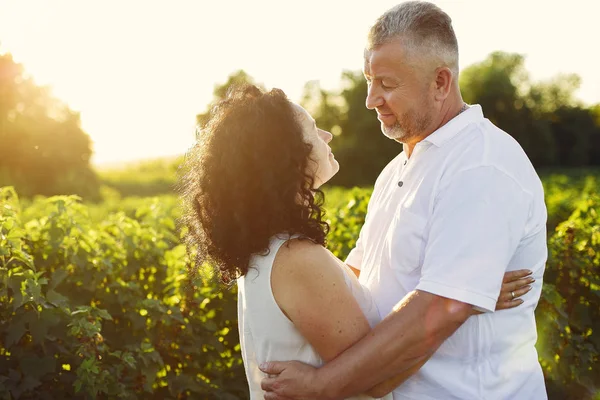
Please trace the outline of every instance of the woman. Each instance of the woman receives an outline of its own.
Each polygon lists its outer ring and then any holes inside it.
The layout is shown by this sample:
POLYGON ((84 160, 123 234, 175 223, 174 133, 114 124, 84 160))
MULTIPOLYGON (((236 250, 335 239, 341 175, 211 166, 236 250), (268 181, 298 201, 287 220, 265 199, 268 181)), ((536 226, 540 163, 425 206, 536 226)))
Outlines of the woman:
MULTIPOLYGON (((260 363, 270 360, 297 360, 317 366, 332 359, 361 338, 381 319, 367 289, 361 286, 352 271, 325 248, 328 228, 322 207, 323 193, 318 189, 338 172, 339 166, 328 145, 332 138, 330 133, 317 128, 314 119, 300 106, 290 102, 282 91, 275 89, 266 94, 252 85, 232 91, 214 110, 187 162, 187 173, 183 182, 188 207, 185 218, 190 228, 188 240, 198 247, 198 263, 210 262, 218 268, 222 280, 227 283, 237 279, 239 328, 242 353, 252 399, 262 399, 260 363)), ((507 275, 502 291, 505 295, 513 291, 517 297, 529 291, 523 278, 527 274, 521 271, 507 275)), ((407 373, 379 385, 360 398, 388 393, 407 378, 407 373)), ((499 303, 499 308, 511 308, 520 304, 521 300, 499 303)))

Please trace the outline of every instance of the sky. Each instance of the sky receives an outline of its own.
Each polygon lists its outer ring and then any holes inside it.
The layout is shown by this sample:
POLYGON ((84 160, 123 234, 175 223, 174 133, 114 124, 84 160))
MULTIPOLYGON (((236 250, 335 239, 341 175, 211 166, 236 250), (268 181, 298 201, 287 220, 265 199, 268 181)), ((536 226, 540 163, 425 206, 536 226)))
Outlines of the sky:
MULTIPOLYGON (((299 101, 305 82, 316 80, 330 90, 339 86, 342 70, 360 70, 367 31, 377 17, 399 1, 304 0, 300 1, 270 0, 239 1, 189 0, 154 1, 150 0, 0 0, 0 53, 10 52, 39 85, 49 85, 54 95, 81 114, 82 126, 94 142, 93 164, 100 166, 127 161, 182 154, 193 145, 195 115, 206 110, 215 86, 224 82, 231 73, 242 69, 268 88, 279 87, 294 101, 299 101)), ((451 16, 459 44, 461 68, 483 60, 490 52, 498 50, 525 54, 527 68, 533 80, 544 80, 560 73, 576 73, 582 77, 582 85, 576 96, 587 104, 600 103, 600 54, 598 47, 599 29, 594 27, 600 14, 600 0, 451 0, 435 2, 451 16)))

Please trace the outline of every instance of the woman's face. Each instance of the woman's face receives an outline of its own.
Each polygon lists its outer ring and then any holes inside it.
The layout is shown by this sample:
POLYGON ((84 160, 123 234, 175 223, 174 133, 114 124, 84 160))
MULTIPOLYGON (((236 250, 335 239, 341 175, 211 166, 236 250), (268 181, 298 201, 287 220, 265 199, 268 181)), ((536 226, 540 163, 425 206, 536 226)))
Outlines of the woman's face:
POLYGON ((335 158, 328 144, 332 139, 332 134, 317 127, 315 121, 305 109, 298 105, 293 103, 294 108, 298 119, 302 127, 305 141, 312 146, 312 149, 308 166, 309 172, 314 178, 314 189, 317 189, 331 179, 339 170, 339 164, 335 158))

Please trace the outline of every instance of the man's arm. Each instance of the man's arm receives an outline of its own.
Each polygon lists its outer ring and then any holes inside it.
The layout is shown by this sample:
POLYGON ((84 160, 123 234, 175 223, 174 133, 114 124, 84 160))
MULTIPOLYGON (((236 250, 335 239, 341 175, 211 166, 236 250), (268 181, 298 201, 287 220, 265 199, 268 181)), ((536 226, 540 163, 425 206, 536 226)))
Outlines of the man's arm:
POLYGON ((352 266, 353 265, 346 264, 351 270, 358 279, 360 276, 360 269, 358 269, 352 266))
MULTIPOLYGON (((271 390, 276 386, 284 389, 283 393, 287 393, 285 387, 292 388, 293 399, 302 399, 327 398, 322 394, 325 390, 319 389, 314 390, 317 373, 314 368, 298 362, 279 363, 275 362, 262 370, 269 374, 282 374, 276 378, 263 380, 263 389, 271 390), (304 388, 304 392, 297 392, 299 387, 304 388), (290 378, 295 382, 290 382, 290 378)), ((534 279, 530 277, 532 270, 518 270, 505 273, 501 292, 495 310, 514 308, 523 303, 519 297, 527 293, 531 288, 530 284, 534 279)), ((382 397, 399 386, 422 367, 429 358, 438 348, 431 349, 429 356, 423 357, 412 366, 399 373, 394 377, 388 379, 374 386, 364 392, 374 397, 382 397)), ((283 399, 274 393, 267 393, 265 399, 283 399)), ((417 294, 428 297, 429 293, 416 291, 410 294, 405 300, 417 294)), ((451 301, 441 298, 447 302, 443 307, 448 307, 451 301)), ((471 315, 482 313, 471 309, 471 315)), ((335 392, 329 394, 330 398, 336 398, 335 392)), ((396 308, 388 318, 393 314, 400 311, 396 308)), ((404 301, 400 303, 406 306, 404 301)))
POLYGON ((345 261, 346 265, 350 268, 357 278, 359 277, 361 268, 364 251, 364 244, 362 238, 361 240, 362 234, 362 227, 357 240, 354 248, 350 252, 348 256, 345 261))
POLYGON ((369 371, 362 382, 358 381, 342 382, 337 386, 335 379, 337 374, 328 377, 327 370, 322 371, 324 382, 331 382, 326 388, 336 387, 340 389, 326 394, 326 398, 345 398, 363 390, 362 385, 371 388, 366 392, 375 397, 383 397, 420 368, 433 354, 446 338, 462 325, 472 313, 472 306, 467 304, 420 291, 413 291, 407 295, 381 323, 375 327, 367 337, 341 355, 348 355, 346 360, 340 356, 322 368, 341 369, 345 367, 349 370, 339 375, 353 375, 356 365, 352 365, 351 359, 361 359, 360 371, 369 371))
MULTIPOLYGON (((376 397, 384 396, 393 388, 388 381, 398 375, 404 375, 412 368, 424 363, 435 351, 444 340, 448 337, 470 316, 472 308, 470 305, 444 298, 425 292, 415 291, 406 296, 385 319, 360 341, 321 368, 313 371, 314 376, 309 376, 304 380, 312 386, 299 396, 294 385, 294 393, 288 393, 296 399, 342 399, 360 393, 367 393, 376 397)), ((276 379, 265 379, 262 384, 264 390, 274 389, 269 385, 274 384, 278 394, 268 393, 264 399, 280 399, 287 395, 286 389, 287 379, 294 382, 295 372, 286 377, 285 370, 272 370, 268 366, 260 368, 268 373, 281 375, 276 379)))

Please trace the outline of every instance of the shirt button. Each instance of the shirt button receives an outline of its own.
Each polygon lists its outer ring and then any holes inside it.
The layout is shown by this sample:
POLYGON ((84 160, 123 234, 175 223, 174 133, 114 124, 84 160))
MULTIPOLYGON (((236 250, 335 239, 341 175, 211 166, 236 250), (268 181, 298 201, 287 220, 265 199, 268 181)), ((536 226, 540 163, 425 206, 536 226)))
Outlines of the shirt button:
POLYGON ((403 185, 403 181, 399 181, 398 184, 399 187, 402 187, 403 185))

